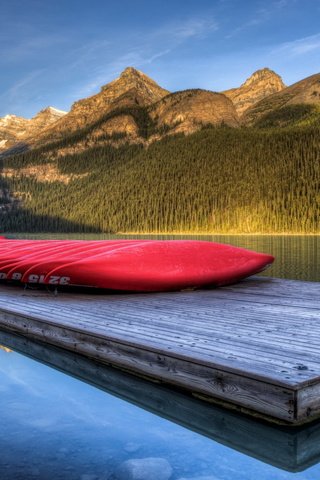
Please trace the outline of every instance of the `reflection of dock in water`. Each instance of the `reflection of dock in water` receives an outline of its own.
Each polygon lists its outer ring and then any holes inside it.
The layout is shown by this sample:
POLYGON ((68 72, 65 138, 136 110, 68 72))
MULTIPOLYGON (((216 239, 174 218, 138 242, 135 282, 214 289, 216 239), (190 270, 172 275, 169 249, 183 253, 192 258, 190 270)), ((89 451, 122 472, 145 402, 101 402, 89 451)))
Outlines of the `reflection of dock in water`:
POLYGON ((40 341, 82 354, 95 360, 184 389, 190 392, 261 417, 286 424, 301 424, 320 417, 320 283, 253 277, 233 286, 210 290, 147 294, 85 294, 59 293, 57 297, 45 291, 26 290, 10 285, 0 287, 0 328, 40 341))
POLYGON ((320 461, 320 422, 301 427, 284 427, 258 421, 246 416, 200 400, 161 385, 153 383, 111 367, 96 362, 85 357, 65 350, 35 342, 22 337, 0 331, 0 341, 14 350, 48 365, 129 402, 238 451, 279 468, 293 472, 301 471, 320 461))

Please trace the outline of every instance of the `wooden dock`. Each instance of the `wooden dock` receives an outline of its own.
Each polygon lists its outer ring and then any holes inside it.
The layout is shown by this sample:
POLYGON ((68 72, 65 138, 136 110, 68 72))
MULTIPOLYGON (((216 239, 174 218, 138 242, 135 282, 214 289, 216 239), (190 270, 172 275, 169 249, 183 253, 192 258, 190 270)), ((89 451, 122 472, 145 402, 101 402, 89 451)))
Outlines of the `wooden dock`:
POLYGON ((73 351, 146 377, 180 387, 201 397, 275 421, 291 424, 305 423, 320 416, 320 283, 315 283, 255 277, 231 287, 185 292, 151 294, 91 295, 60 293, 56 297, 46 291, 24 290, 18 287, 4 286, 0 288, 0 329, 13 332, 73 351))

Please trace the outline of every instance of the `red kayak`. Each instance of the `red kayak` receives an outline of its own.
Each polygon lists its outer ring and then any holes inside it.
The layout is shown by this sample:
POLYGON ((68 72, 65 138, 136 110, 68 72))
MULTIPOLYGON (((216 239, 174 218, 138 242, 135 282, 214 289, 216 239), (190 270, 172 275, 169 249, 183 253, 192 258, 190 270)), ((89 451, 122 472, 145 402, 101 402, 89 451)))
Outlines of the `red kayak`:
POLYGON ((249 251, 241 248, 211 242, 195 241, 152 241, 147 243, 141 243, 116 248, 104 253, 61 265, 57 268, 51 270, 44 280, 44 284, 84 286, 107 289, 131 291, 162 291, 179 290, 187 288, 198 288, 206 286, 220 286, 234 283, 246 277, 262 271, 274 261, 274 256, 249 251))
POLYGON ((112 249, 121 247, 125 244, 127 245, 137 243, 137 241, 116 240, 118 241, 108 241, 100 243, 100 245, 89 245, 86 243, 69 253, 67 257, 65 253, 57 253, 52 255, 48 255, 44 258, 39 256, 36 262, 33 258, 33 260, 29 260, 23 264, 18 265, 8 273, 8 279, 17 279, 19 274, 23 283, 43 283, 46 276, 51 270, 63 265, 66 263, 66 258, 68 258, 68 262, 73 262, 94 255, 102 253, 106 253, 112 249))
POLYGON ((1 239, 0 264, 10 279, 19 280, 23 283, 40 283, 54 285, 63 285, 91 287, 103 289, 146 292, 151 291, 165 291, 227 285, 264 270, 274 261, 274 256, 259 253, 228 245, 203 241, 187 241, 120 240, 100 241, 23 241, 1 239))
POLYGON ((4 264, 0 261, 0 278, 6 278, 9 280, 21 280, 26 271, 40 262, 47 262, 53 258, 63 258, 74 259, 74 260, 83 258, 83 253, 89 254, 93 252, 96 253, 100 251, 103 247, 100 242, 89 243, 83 244, 83 242, 68 242, 70 243, 59 244, 54 246, 41 248, 40 251, 20 257, 14 261, 11 260, 9 264, 4 264))

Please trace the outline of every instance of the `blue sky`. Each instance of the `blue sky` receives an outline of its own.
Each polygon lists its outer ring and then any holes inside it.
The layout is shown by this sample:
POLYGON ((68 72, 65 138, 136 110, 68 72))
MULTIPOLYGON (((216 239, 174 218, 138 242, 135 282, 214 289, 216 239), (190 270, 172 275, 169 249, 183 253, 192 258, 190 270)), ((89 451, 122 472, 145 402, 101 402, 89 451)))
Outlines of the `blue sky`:
POLYGON ((67 111, 75 100, 97 93, 101 86, 115 78, 126 66, 134 66, 149 75, 162 86, 172 91, 197 87, 218 91, 240 85, 254 71, 267 65, 282 76, 286 84, 290 84, 312 74, 320 71, 320 0, 182 0, 10 0, 0 0, 0 117, 9 113, 30 117, 44 107, 51 105, 67 111))

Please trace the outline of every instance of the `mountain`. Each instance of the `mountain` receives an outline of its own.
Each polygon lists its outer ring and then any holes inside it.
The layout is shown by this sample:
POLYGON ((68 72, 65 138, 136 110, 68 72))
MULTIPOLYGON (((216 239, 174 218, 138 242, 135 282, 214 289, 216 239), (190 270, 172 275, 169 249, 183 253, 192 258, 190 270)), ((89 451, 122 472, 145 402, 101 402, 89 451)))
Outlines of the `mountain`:
POLYGON ((14 115, 7 115, 0 119, 0 152, 11 148, 19 143, 23 144, 29 142, 36 141, 41 131, 56 122, 64 116, 66 112, 56 109, 53 107, 48 107, 42 110, 31 119, 28 119, 14 115))
POLYGON ((7 115, 4 117, 0 118, 0 152, 7 149, 11 147, 18 142, 21 137, 25 134, 28 128, 29 120, 25 118, 14 115, 7 115))
POLYGON ((98 232, 235 233, 320 233, 319 202, 320 166, 319 162, 320 138, 320 73, 289 87, 275 86, 271 79, 277 75, 270 71, 256 72, 239 90, 233 101, 224 94, 198 89, 169 93, 139 71, 129 68, 95 95, 75 103, 70 112, 47 127, 47 115, 52 119, 52 112, 44 110, 31 120, 9 116, 2 119, 2 128, 15 139, 20 131, 19 143, 33 122, 33 138, 29 134, 28 141, 33 148, 16 155, 2 156, 0 182, 0 228, 4 231, 98 232), (245 102, 252 105, 239 117, 236 108, 243 108, 245 102), (258 101, 259 95, 267 95, 269 88, 282 88, 258 101), (242 105, 236 101, 242 96, 242 105))
POLYGON ((232 102, 222 94, 198 89, 178 92, 168 95, 152 106, 149 110, 149 114, 155 123, 157 130, 161 132, 171 131, 171 133, 185 133, 189 134, 199 129, 199 127, 207 125, 219 125, 223 124, 235 127, 239 125, 238 117, 232 102))
POLYGON ((58 123, 51 128, 46 130, 40 137, 40 142, 44 143, 54 141, 64 137, 66 135, 77 131, 95 123, 112 112, 118 112, 118 115, 109 115, 104 122, 98 123, 93 136, 96 138, 102 135, 111 135, 116 132, 127 133, 136 136, 138 133, 138 127, 135 121, 131 116, 126 114, 127 109, 141 107, 145 107, 158 101, 169 93, 146 75, 135 68, 128 67, 121 74, 119 78, 102 87, 99 93, 90 97, 80 100, 74 103, 69 113, 58 123), (115 118, 121 116, 121 119, 114 120, 115 118))
POLYGON ((126 142, 132 143, 149 144, 167 134, 182 133, 191 133, 207 124, 217 125, 224 124, 235 127, 239 125, 238 118, 232 102, 222 94, 198 89, 171 93, 164 89, 142 72, 130 67, 123 71, 117 79, 102 87, 99 93, 91 97, 76 102, 69 113, 62 119, 51 127, 43 130, 37 141, 37 145, 53 144, 52 148, 58 150, 59 154, 65 154, 79 152, 86 149, 103 145, 107 142, 115 144, 126 142))
POLYGON ((248 125, 254 125, 269 127, 280 127, 320 119, 320 74, 315 74, 300 81, 290 86, 279 92, 269 96, 254 105, 246 111, 243 117, 244 122, 248 125))
POLYGON ((142 72, 129 66, 114 80, 102 87, 99 93, 75 102, 68 113, 49 107, 43 110, 30 120, 10 115, 0 119, 0 149, 7 155, 18 153, 31 148, 44 148, 53 157, 81 152, 91 148, 98 148, 107 144, 115 146, 126 144, 138 144, 146 146, 165 137, 175 134, 190 134, 209 125, 213 126, 226 125, 230 127, 238 127, 242 125, 273 126, 284 126, 297 123, 297 119, 301 121, 310 121, 318 118, 318 74, 290 87, 285 86, 280 76, 268 68, 264 68, 255 72, 239 87, 219 93, 198 89, 193 89, 170 93, 142 72))
POLYGON ((254 72, 239 88, 235 88, 221 92, 231 99, 239 116, 242 116, 246 110, 261 100, 270 95, 283 90, 286 87, 280 76, 268 68, 264 68, 254 72))
POLYGON ((78 153, 56 157, 48 156, 48 150, 36 149, 14 157, 2 159, 3 173, 0 177, 0 189, 11 194, 1 198, 0 211, 0 229, 5 232, 15 231, 28 232, 73 232, 142 233, 291 233, 320 233, 319 204, 320 165, 319 161, 320 139, 320 127, 312 125, 298 128, 274 129, 216 127, 203 128, 187 136, 183 135, 167 136, 150 144, 147 148, 132 144, 96 146, 78 153), (53 177, 48 178, 51 170, 53 177))
POLYGON ((32 130, 32 135, 36 135, 36 134, 49 126, 53 124, 58 120, 65 116, 68 113, 50 106, 42 110, 31 119, 29 126, 29 135, 32 130))

